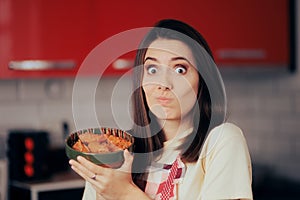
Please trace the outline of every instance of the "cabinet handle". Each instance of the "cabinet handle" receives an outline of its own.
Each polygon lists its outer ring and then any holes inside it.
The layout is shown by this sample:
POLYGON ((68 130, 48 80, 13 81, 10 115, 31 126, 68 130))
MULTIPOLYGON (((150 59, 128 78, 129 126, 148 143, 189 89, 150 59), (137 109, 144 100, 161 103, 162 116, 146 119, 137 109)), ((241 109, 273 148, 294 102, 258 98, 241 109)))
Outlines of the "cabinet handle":
POLYGON ((10 61, 8 65, 9 69, 14 70, 29 70, 27 71, 34 70, 43 70, 54 69, 65 70, 72 69, 76 66, 76 62, 73 60, 56 60, 58 61, 52 60, 23 60, 19 61, 10 61))
POLYGON ((119 70, 132 68, 134 64, 134 61, 130 59, 117 59, 112 65, 114 69, 119 70))

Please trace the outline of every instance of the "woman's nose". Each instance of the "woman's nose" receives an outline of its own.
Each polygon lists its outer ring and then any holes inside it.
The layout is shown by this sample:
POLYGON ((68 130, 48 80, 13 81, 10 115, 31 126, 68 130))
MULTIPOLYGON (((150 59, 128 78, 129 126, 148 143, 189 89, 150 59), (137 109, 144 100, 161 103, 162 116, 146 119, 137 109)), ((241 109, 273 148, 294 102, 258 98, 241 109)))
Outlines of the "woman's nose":
POLYGON ((159 78, 158 87, 158 89, 163 90, 171 90, 173 87, 172 78, 170 74, 166 72, 164 74, 163 72, 159 78))
POLYGON ((162 85, 160 85, 159 84, 158 89, 165 91, 166 90, 170 90, 170 87, 162 85))

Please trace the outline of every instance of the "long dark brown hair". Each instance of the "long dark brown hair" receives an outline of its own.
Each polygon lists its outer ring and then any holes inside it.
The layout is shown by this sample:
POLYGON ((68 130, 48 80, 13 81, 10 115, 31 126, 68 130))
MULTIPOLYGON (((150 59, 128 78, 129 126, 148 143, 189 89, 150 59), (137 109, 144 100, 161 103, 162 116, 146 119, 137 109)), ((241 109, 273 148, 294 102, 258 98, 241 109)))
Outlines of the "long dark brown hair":
POLYGON ((199 76, 199 81, 197 97, 197 102, 193 110, 193 117, 194 126, 193 132, 186 140, 181 147, 182 151, 181 158, 184 162, 196 162, 199 158, 201 148, 209 131, 214 127, 220 124, 224 121, 226 109, 225 101, 226 99, 222 81, 215 66, 212 52, 203 36, 199 32, 189 25, 181 21, 170 19, 166 19, 158 22, 143 39, 137 51, 133 74, 133 111, 134 123, 132 132, 135 137, 133 171, 133 180, 140 188, 144 189, 144 186, 140 180, 146 180, 147 176, 146 169, 154 158, 160 154, 159 150, 163 148, 164 134, 155 117, 150 111, 146 101, 144 92, 142 88, 143 73, 143 67, 144 57, 149 46, 153 41, 159 38, 177 40, 184 42, 192 50, 196 63, 199 76))

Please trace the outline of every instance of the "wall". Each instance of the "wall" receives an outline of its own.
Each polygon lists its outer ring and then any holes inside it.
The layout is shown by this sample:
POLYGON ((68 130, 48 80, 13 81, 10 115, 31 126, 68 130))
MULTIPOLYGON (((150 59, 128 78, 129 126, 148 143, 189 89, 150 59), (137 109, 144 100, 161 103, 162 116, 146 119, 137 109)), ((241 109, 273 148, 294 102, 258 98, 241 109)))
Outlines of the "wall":
MULTIPOLYGON (((221 70, 228 97, 229 120, 237 124, 242 128, 247 139, 252 158, 254 163, 270 167, 276 173, 282 174, 291 178, 300 180, 300 175, 297 171, 300 167, 300 138, 299 131, 300 109, 300 73, 291 74, 284 68, 228 68, 221 70)), ((44 129, 50 131, 51 146, 63 146, 63 136, 62 125, 64 121, 68 122, 72 131, 76 129, 72 111, 72 95, 74 79, 51 79, 29 80, 0 80, 0 128, 2 137, 6 134, 8 129, 15 128, 27 128, 44 129)), ((96 114, 102 126, 119 126, 126 129, 131 126, 130 117, 126 109, 128 105, 128 99, 121 98, 130 93, 130 79, 126 76, 119 85, 118 78, 103 78, 99 83, 95 97, 96 114), (111 107, 121 112, 113 117, 111 107), (117 95, 112 102, 111 97, 116 88, 118 89, 117 95)), ((79 99, 77 108, 80 112, 80 126, 97 126, 91 118, 91 113, 85 112, 90 108, 87 95, 83 93, 79 99)), ((87 87, 83 91, 89 90, 93 80, 87 79, 80 82, 87 87)))
POLYGON ((129 78, 124 77, 121 84, 117 84, 120 82, 118 78, 102 78, 96 88, 92 88, 93 79, 83 79, 79 80, 79 84, 85 88, 80 88, 81 95, 79 95, 78 104, 73 106, 79 111, 79 120, 80 124, 76 126, 73 119, 72 104, 72 97, 73 87, 75 79, 42 79, 0 80, 0 131, 3 136, 11 129, 40 129, 49 131, 50 135, 51 146, 59 146, 63 145, 64 138, 63 133, 63 122, 67 122, 70 127, 70 131, 84 127, 97 127, 98 123, 91 123, 93 120, 91 116, 93 114, 86 111, 91 108, 90 100, 87 96, 86 91, 97 89, 98 92, 95 93, 95 104, 98 119, 102 126, 115 126, 119 125, 123 128, 129 128, 127 113, 123 112, 126 102, 122 98, 126 93, 130 92, 131 84, 129 78), (111 109, 112 102, 122 113, 117 116, 113 116, 111 109), (116 84, 122 87, 120 91, 114 93, 114 102, 111 101, 112 92, 117 91, 113 87, 117 88, 116 84), (114 117, 119 121, 114 122, 114 117), (120 118, 125 120, 118 120, 120 118))
POLYGON ((224 82, 227 87, 229 118, 234 122, 238 124, 242 128, 247 139, 253 162, 257 164, 271 168, 273 173, 278 173, 287 177, 300 180, 300 174, 297 172, 300 167, 300 138, 299 131, 300 111, 299 107, 300 103, 300 74, 290 74, 286 71, 278 68, 264 69, 255 69, 251 68, 246 70, 229 69, 223 71, 224 82))

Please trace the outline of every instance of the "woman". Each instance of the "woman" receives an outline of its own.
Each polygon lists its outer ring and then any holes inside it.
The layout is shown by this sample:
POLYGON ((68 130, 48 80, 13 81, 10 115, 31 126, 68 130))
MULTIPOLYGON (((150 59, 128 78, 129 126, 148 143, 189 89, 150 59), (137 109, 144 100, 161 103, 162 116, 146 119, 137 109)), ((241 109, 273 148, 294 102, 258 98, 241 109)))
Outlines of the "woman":
POLYGON ((251 180, 251 163, 247 145, 241 130, 233 124, 224 122, 226 110, 226 99, 222 81, 215 65, 211 51, 203 37, 193 28, 187 24, 176 20, 162 20, 147 34, 141 43, 137 52, 133 77, 133 82, 135 90, 133 94, 134 124, 131 132, 135 137, 135 144, 132 156, 127 150, 124 154, 125 160, 120 169, 105 168, 95 165, 80 156, 77 162, 71 159, 70 163, 72 168, 87 181, 83 199, 143 199, 252 199, 251 180))

